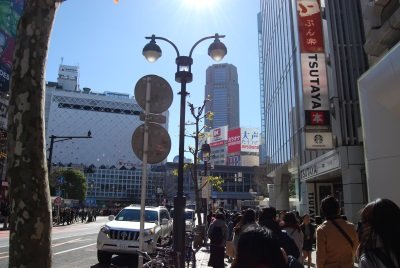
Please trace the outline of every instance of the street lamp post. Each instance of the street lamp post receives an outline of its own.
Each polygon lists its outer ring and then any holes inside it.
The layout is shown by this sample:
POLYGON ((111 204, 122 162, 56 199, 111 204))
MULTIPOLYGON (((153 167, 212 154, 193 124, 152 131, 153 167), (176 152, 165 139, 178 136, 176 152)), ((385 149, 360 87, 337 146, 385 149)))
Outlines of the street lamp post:
POLYGON ((180 115, 179 138, 179 151, 178 174, 178 187, 177 194, 174 198, 174 224, 173 228, 174 238, 174 249, 177 253, 177 267, 184 267, 185 237, 185 232, 184 211, 186 204, 186 198, 183 192, 183 178, 184 156, 185 116, 186 97, 188 94, 186 90, 186 84, 192 82, 193 76, 191 72, 191 67, 193 62, 192 55, 194 48, 200 43, 205 40, 214 38, 214 42, 208 47, 208 53, 214 60, 219 61, 223 59, 227 52, 225 45, 218 39, 226 37, 223 35, 216 34, 213 36, 208 36, 201 39, 193 45, 188 56, 181 56, 178 49, 174 43, 167 39, 162 37, 158 37, 154 35, 145 38, 151 40, 143 49, 143 54, 149 62, 155 62, 162 54, 160 47, 157 45, 155 40, 162 40, 167 42, 173 46, 177 54, 176 62, 177 68, 175 75, 175 81, 181 84, 181 90, 179 93, 181 97, 180 104, 180 115))
POLYGON ((59 142, 61 142, 67 140, 75 139, 88 138, 92 138, 91 133, 91 132, 89 129, 87 136, 59 136, 51 135, 50 138, 50 143, 48 161, 48 173, 50 176, 51 169, 52 157, 53 151, 53 147, 54 143, 59 142))

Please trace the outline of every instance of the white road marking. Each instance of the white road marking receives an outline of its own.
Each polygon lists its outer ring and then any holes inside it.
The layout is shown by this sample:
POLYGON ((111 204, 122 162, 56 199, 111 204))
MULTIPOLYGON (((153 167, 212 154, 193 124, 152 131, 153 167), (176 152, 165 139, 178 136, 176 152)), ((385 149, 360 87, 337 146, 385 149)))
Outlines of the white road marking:
POLYGON ((76 238, 78 239, 75 239, 61 243, 56 244, 52 244, 52 247, 54 247, 66 244, 80 241, 81 238, 76 238))
POLYGON ((59 252, 53 254, 54 256, 57 255, 65 253, 76 250, 91 246, 96 245, 96 243, 91 243, 93 244, 90 244, 83 246, 75 248, 74 248, 67 250, 59 252))

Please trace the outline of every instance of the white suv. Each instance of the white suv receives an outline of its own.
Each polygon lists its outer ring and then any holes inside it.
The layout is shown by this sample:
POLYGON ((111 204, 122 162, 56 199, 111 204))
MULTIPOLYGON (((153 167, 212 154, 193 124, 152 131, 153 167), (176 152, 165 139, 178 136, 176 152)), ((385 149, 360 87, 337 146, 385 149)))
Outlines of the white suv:
MULTIPOLYGON (((113 254, 117 254, 135 253, 139 247, 140 217, 140 206, 132 205, 121 210, 115 217, 111 215, 109 218, 110 222, 106 223, 99 232, 97 239, 97 255, 99 263, 106 264, 110 264, 111 260, 113 254)), ((166 208, 164 207, 149 207, 145 206, 145 213, 144 238, 144 251, 151 253, 155 252, 157 244, 163 244, 171 242, 172 228, 172 220, 166 208)))

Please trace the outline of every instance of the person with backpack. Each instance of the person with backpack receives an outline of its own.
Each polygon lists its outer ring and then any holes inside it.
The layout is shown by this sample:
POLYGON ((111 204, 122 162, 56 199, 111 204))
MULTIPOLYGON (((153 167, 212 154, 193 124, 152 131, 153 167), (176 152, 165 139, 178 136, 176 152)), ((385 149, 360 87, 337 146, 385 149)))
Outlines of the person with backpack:
POLYGON ((215 215, 215 219, 210 225, 207 233, 210 240, 210 256, 209 260, 208 265, 215 268, 224 268, 225 247, 228 236, 228 227, 225 221, 225 215, 219 212, 215 215))

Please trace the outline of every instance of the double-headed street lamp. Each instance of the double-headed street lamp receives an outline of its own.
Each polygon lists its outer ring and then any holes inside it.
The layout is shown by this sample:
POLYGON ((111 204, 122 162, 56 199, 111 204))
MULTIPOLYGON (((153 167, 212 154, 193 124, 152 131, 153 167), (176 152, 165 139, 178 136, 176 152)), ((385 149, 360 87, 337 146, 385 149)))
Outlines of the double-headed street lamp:
POLYGON ((184 211, 186 204, 186 199, 183 192, 183 178, 184 156, 185 117, 186 99, 187 92, 186 89, 186 84, 192 82, 193 76, 191 72, 191 66, 193 62, 192 55, 194 48, 200 43, 205 40, 214 38, 214 42, 208 47, 208 53, 214 60, 219 61, 223 59, 227 52, 226 46, 218 39, 226 37, 223 35, 216 34, 213 36, 208 36, 201 39, 193 45, 188 56, 181 56, 178 49, 174 43, 167 39, 162 37, 153 36, 144 38, 151 40, 143 49, 143 54, 149 62, 155 62, 162 54, 160 47, 156 44, 156 40, 162 40, 167 42, 173 46, 177 54, 176 62, 177 68, 175 75, 175 81, 181 84, 181 91, 178 93, 181 95, 180 108, 179 150, 178 175, 178 186, 177 195, 174 199, 174 224, 173 228, 174 240, 174 249, 177 253, 178 259, 178 267, 184 267, 185 237, 185 228, 184 211))

